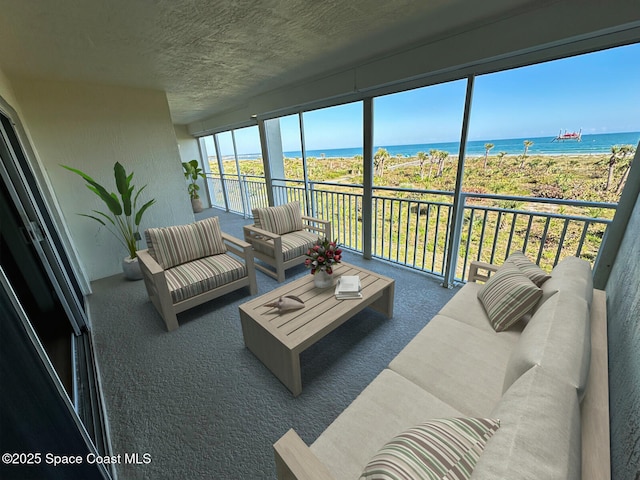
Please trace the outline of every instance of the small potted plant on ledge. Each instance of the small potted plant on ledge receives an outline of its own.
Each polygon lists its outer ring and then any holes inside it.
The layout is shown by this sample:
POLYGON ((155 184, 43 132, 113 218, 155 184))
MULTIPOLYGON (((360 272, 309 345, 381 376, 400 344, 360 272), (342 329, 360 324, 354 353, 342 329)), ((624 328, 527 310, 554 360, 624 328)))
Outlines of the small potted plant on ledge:
POLYGON ((151 205, 155 203, 155 199, 151 199, 138 208, 138 198, 146 186, 140 187, 134 196, 135 186, 131 185, 133 173, 127 175, 125 168, 117 161, 114 166, 114 172, 116 187, 120 197, 115 193, 109 193, 106 188, 101 185, 84 172, 68 166, 60 165, 64 168, 82 177, 87 183, 87 188, 97 195, 106 204, 109 213, 93 210, 94 215, 88 214, 79 214, 96 221, 107 228, 127 249, 128 256, 123 259, 122 265, 126 278, 133 280, 138 280, 142 278, 137 256, 138 242, 141 238, 139 232, 139 227, 143 214, 151 205))
POLYGON ((197 160, 195 159, 188 162, 182 162, 182 167, 183 165, 185 179, 189 180, 188 191, 191 200, 193 212, 198 213, 202 211, 203 207, 198 192, 200 188, 197 182, 198 178, 206 179, 204 172, 199 166, 197 160))
POLYGON ((308 257, 305 261, 305 266, 311 269, 311 274, 314 275, 314 283, 317 288, 327 288, 333 284, 333 266, 341 262, 341 258, 342 250, 338 247, 337 240, 330 241, 326 238, 319 238, 313 246, 307 251, 306 256, 308 257))

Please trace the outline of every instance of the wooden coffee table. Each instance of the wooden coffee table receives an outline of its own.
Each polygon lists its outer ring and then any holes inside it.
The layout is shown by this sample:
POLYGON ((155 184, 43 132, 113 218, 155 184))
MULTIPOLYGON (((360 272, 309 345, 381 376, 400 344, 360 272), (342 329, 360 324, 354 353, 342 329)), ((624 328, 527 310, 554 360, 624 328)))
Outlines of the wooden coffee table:
POLYGON ((341 263, 334 270, 333 274, 336 278, 342 275, 360 275, 363 299, 336 300, 333 287, 321 289, 315 287, 310 274, 241 305, 239 310, 245 344, 296 397, 301 393, 302 387, 299 354, 365 308, 370 307, 384 314, 389 318, 393 317, 394 280, 353 265, 341 263), (272 302, 285 295, 295 295, 305 302, 304 308, 279 314, 276 309, 264 305, 272 302))

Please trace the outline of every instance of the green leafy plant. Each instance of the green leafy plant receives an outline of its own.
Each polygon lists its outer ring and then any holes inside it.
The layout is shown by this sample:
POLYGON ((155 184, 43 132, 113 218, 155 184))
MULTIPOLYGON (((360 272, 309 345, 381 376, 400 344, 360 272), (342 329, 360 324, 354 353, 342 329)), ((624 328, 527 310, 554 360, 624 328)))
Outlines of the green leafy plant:
POLYGON ((149 200, 138 209, 137 204, 139 196, 146 186, 140 187, 134 197, 133 193, 136 187, 131 184, 133 173, 128 175, 120 163, 116 162, 114 166, 114 174, 116 186, 119 196, 115 193, 109 193, 106 188, 101 185, 88 175, 80 170, 64 165, 62 167, 82 177, 87 183, 87 188, 97 195, 108 208, 108 213, 92 210, 97 215, 85 214, 78 214, 92 219, 104 226, 124 245, 132 259, 136 258, 137 244, 140 239, 139 226, 144 212, 155 203, 155 199, 149 200))
POLYGON ((188 190, 191 200, 200 199, 198 192, 200 188, 197 182, 198 178, 205 178, 205 175, 202 169, 200 168, 196 159, 194 159, 188 162, 182 162, 182 167, 183 165, 185 179, 189 180, 188 190))

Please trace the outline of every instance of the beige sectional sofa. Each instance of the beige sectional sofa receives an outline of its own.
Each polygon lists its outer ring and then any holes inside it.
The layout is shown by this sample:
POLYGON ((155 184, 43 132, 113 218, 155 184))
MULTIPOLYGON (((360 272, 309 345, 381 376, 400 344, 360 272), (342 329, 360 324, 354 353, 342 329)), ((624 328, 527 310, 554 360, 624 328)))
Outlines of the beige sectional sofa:
POLYGON ((593 291, 591 270, 588 262, 570 256, 559 263, 541 286, 542 296, 530 313, 505 331, 495 332, 477 295, 484 285, 476 281, 488 279, 487 271, 496 271, 497 267, 474 262, 470 270, 470 280, 325 431, 309 448, 292 429, 274 445, 279 479, 358 479, 369 461, 390 439, 409 428, 432 419, 468 417, 492 418, 500 421, 500 428, 487 440, 470 478, 484 480, 609 478, 606 369, 606 341, 596 340, 598 348, 592 353, 592 324, 597 325, 598 336, 606 336, 605 292, 593 291), (601 364, 597 379, 591 370, 592 356, 601 364))

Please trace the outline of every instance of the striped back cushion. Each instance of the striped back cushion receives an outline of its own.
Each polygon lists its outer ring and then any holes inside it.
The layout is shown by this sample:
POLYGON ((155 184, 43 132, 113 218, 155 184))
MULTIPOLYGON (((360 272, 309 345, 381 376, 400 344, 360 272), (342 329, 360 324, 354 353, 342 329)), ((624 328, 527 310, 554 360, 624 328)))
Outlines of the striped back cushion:
POLYGON ((504 263, 511 263, 517 266, 521 271, 525 275, 534 283, 539 287, 552 277, 548 274, 537 265, 530 260, 523 252, 513 252, 504 263))
POLYGON ((499 429, 499 420, 476 418, 451 418, 433 420, 407 430, 393 438, 371 459, 360 476, 360 480, 399 480, 444 479, 448 480, 469 479, 476 463, 487 441, 499 429))
POLYGON ((542 296, 542 290, 535 285, 527 276, 523 274, 516 265, 504 263, 490 278, 484 286, 478 291, 477 296, 484 308, 495 331, 504 331, 519 320, 535 306, 542 296))
POLYGON ((255 226, 273 233, 281 235, 294 231, 303 230, 303 224, 301 214, 301 207, 299 202, 291 202, 286 204, 274 207, 259 208, 251 209, 254 217, 255 226))
POLYGON ((191 224, 158 228, 148 228, 145 233, 149 254, 155 259, 162 268, 166 269, 201 258, 226 252, 226 247, 223 241, 219 225, 218 217, 212 217, 191 224))

